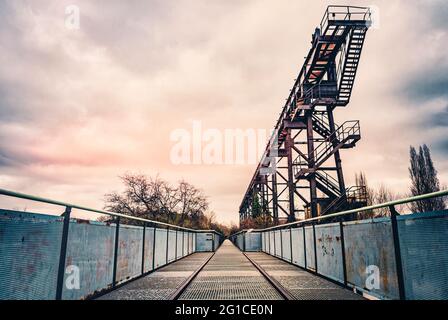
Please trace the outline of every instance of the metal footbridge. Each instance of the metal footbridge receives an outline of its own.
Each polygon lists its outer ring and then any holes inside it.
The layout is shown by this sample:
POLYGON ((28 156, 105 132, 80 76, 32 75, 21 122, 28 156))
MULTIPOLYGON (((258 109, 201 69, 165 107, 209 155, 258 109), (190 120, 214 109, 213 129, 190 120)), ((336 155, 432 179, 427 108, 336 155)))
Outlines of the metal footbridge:
POLYGON ((227 237, 213 230, 197 230, 161 222, 0 189, 1 198, 13 199, 13 208, 20 208, 24 199, 38 204, 36 211, 0 209, 0 300, 71 300, 90 299, 113 300, 346 300, 369 299, 448 299, 448 210, 402 214, 398 206, 448 195, 448 191, 441 191, 367 207, 365 186, 346 187, 342 171, 340 151, 354 147, 361 138, 359 122, 355 120, 336 125, 332 111, 349 103, 367 31, 372 21, 369 8, 340 6, 330 6, 312 37, 312 45, 275 126, 274 132, 250 182, 239 208, 240 221, 261 217, 274 223, 272 228, 244 230, 227 237), (95 220, 94 214, 109 216, 107 222, 95 220), (378 209, 388 212, 380 217, 371 214, 378 209))

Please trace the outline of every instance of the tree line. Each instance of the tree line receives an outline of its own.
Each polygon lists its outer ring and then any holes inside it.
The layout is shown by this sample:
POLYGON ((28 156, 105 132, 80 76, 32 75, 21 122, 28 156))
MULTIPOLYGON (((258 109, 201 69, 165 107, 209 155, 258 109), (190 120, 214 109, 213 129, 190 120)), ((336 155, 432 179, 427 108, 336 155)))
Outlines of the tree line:
MULTIPOLYGON (((221 232, 227 232, 227 227, 216 222, 214 213, 209 208, 209 201, 203 191, 184 180, 179 181, 175 186, 157 176, 152 178, 142 174, 127 173, 119 177, 124 185, 124 190, 120 192, 114 191, 105 195, 105 204, 104 209, 113 212, 121 213, 136 217, 168 223, 186 227, 201 229, 212 229, 221 232)), ((133 223, 130 219, 125 223, 133 223)), ((109 218, 102 218, 103 221, 109 218)))

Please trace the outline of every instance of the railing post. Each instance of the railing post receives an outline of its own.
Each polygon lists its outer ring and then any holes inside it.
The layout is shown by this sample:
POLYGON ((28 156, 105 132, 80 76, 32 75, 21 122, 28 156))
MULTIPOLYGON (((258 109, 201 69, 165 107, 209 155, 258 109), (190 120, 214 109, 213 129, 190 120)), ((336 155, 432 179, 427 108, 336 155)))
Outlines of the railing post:
POLYGON ((275 237, 276 239, 275 234, 276 231, 275 230, 271 232, 273 232, 274 251, 273 250, 274 256, 276 256, 276 241, 275 237))
POLYGON ((185 236, 184 238, 184 232, 182 232, 182 257, 184 257, 184 240, 185 236))
POLYGON ((57 281, 56 294, 56 300, 62 300, 62 295, 64 279, 65 270, 66 258, 68 239, 69 227, 71 211, 71 207, 67 206, 63 214, 64 219, 63 222, 63 227, 61 240, 61 244, 59 261, 57 281))
POLYGON ((282 229, 279 230, 280 236, 280 258, 283 259, 283 244, 282 233, 282 229))
POLYGON ((406 299, 405 292, 404 279, 402 262, 401 255, 401 251, 399 239, 399 234, 397 222, 397 217, 398 213, 392 204, 389 208, 391 215, 391 222, 393 238, 394 250, 396 267, 399 296, 400 300, 406 299))
POLYGON ((168 264, 169 252, 169 234, 170 230, 169 227, 167 227, 166 232, 167 232, 166 241, 166 264, 168 264))
POLYGON ((175 238, 175 258, 177 261, 177 245, 178 233, 178 229, 176 229, 175 238))
POLYGON ((344 232, 343 227, 343 223, 341 220, 339 223, 340 229, 341 245, 342 259, 343 273, 343 277, 344 285, 347 286, 347 275, 346 264, 345 249, 344 232))
POLYGON ((302 226, 303 232, 303 242, 304 258, 304 268, 307 269, 307 262, 306 245, 306 238, 305 229, 305 225, 302 226))
POLYGON ((145 257, 145 246, 146 230, 146 224, 144 221, 143 226, 143 235, 142 252, 142 261, 141 272, 143 275, 144 271, 145 257))
POLYGON ((156 269, 155 268, 155 259, 156 243, 156 227, 153 223, 153 242, 152 259, 152 270, 156 269))
POLYGON ((312 224, 313 230, 314 247, 315 269, 315 272, 318 273, 318 269, 317 256, 317 245, 315 229, 315 225, 314 220, 312 224))
POLYGON ((293 262, 293 250, 292 235, 292 227, 289 228, 290 234, 290 258, 292 264, 293 262))
POLYGON ((113 277, 112 286, 114 287, 116 286, 117 268, 118 257, 119 241, 119 237, 120 221, 120 217, 118 217, 117 216, 116 221, 115 241, 114 248, 113 269, 113 277))

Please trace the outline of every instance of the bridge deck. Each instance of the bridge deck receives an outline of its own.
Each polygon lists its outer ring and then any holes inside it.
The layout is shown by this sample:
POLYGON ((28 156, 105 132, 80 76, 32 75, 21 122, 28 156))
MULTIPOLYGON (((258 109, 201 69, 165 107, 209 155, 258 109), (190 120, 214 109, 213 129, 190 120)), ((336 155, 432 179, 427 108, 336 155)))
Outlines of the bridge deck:
POLYGON ((206 253, 195 253, 180 260, 163 267, 148 275, 139 279, 130 282, 109 293, 103 295, 98 299, 109 300, 165 300, 169 298, 183 282, 199 268, 199 266, 213 254, 208 252, 206 253))
POLYGON ((243 253, 227 239, 215 253, 196 253, 162 268, 149 275, 126 284, 115 290, 100 297, 99 299, 114 300, 128 299, 137 300, 168 300, 183 284, 189 283, 180 295, 178 300, 281 300, 286 296, 281 294, 279 288, 272 284, 272 279, 286 291, 290 299, 305 300, 319 299, 324 300, 341 300, 362 299, 362 297, 336 284, 281 260, 263 253, 245 253, 253 261, 265 272, 264 276, 243 253), (212 254, 213 256, 197 275, 188 283, 191 277, 204 263, 212 254))
POLYGON ((239 249, 232 244, 229 240, 225 240, 221 246, 209 262, 191 283, 179 298, 179 300, 282 300, 281 296, 277 291, 262 275, 243 254, 239 249))
POLYGON ((269 255, 265 253, 254 252, 246 254, 255 262, 271 277, 278 281, 296 300, 356 300, 365 299, 360 295, 356 294, 344 288, 337 284, 315 275, 298 267, 288 263, 282 260, 269 255))

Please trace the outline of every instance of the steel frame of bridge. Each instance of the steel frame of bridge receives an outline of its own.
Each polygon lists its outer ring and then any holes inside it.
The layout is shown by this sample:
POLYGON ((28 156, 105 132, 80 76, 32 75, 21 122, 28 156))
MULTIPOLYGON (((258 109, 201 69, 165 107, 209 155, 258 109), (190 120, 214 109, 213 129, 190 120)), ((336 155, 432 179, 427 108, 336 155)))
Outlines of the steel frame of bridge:
POLYGON ((365 7, 343 6, 328 6, 320 25, 312 36, 312 46, 276 123, 274 130, 245 194, 239 209, 240 221, 262 215, 270 216, 277 225, 280 214, 285 215, 289 222, 296 220, 297 215, 301 213, 307 218, 318 216, 341 210, 359 207, 367 205, 365 185, 346 188, 343 174, 340 150, 354 147, 361 138, 359 120, 347 121, 340 125, 336 125, 333 114, 336 107, 344 107, 349 103, 366 33, 372 21, 370 9, 365 7))

